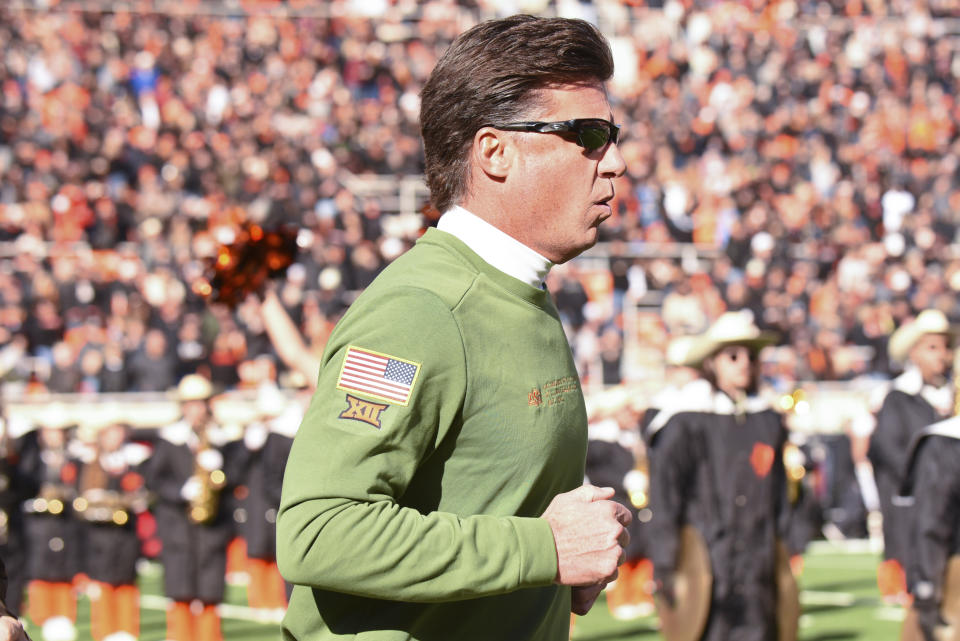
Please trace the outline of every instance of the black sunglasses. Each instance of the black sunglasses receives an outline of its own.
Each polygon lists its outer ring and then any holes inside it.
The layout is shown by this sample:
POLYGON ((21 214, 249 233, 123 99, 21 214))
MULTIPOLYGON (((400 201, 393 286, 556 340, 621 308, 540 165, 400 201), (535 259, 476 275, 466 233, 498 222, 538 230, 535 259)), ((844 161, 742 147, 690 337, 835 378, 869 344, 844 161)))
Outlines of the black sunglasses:
POLYGON ((483 125, 506 131, 513 131, 560 134, 576 133, 576 144, 588 150, 593 151, 603 148, 609 143, 617 144, 621 127, 605 119, 593 118, 589 118, 552 122, 533 121, 483 125))

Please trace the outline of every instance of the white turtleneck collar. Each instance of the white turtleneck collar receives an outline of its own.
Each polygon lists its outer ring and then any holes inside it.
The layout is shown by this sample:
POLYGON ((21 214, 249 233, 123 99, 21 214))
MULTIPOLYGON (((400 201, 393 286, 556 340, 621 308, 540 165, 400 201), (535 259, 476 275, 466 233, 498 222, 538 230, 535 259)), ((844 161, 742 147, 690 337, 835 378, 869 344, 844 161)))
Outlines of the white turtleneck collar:
POLYGON ((529 247, 462 207, 454 206, 442 215, 438 223, 437 228, 458 238, 486 262, 495 268, 536 288, 542 289, 544 279, 553 263, 529 247))

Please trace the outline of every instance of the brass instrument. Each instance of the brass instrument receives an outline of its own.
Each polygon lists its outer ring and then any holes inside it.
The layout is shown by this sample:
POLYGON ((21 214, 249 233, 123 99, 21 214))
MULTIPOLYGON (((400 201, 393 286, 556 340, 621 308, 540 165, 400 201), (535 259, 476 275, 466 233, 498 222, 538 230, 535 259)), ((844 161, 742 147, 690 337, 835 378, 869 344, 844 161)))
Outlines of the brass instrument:
POLYGON ((659 595, 655 594, 654 598, 663 636, 666 641, 695 641, 701 637, 707 623, 710 611, 713 577, 709 552, 705 541, 701 533, 691 525, 683 525, 678 535, 677 565, 674 578, 675 604, 671 606, 659 595))
POLYGON ((788 501, 792 505, 799 501, 800 495, 801 483, 806 474, 805 460, 805 456, 796 444, 789 442, 785 444, 783 454, 783 460, 786 472, 788 501))
POLYGON ((198 479, 200 491, 194 499, 189 502, 188 511, 188 516, 194 524, 208 524, 215 518, 218 510, 220 493, 226 483, 226 478, 222 469, 207 470, 200 462, 201 453, 209 449, 209 441, 205 427, 200 436, 200 444, 196 453, 193 478, 198 479))
POLYGON ((72 502, 73 511, 86 522, 123 526, 130 522, 132 516, 137 512, 145 510, 148 502, 148 493, 143 487, 130 491, 118 491, 107 488, 107 474, 98 459, 85 465, 81 473, 81 492, 72 502))
POLYGON ((777 637, 778 641, 796 641, 798 636, 799 621, 801 609, 799 588, 791 568, 788 551, 784 543, 778 539, 775 544, 777 605, 777 624, 778 628, 777 637))
POLYGON ((35 514, 49 514, 55 516, 62 515, 66 507, 71 504, 76 492, 73 489, 61 484, 55 483, 46 483, 42 485, 37 497, 27 500, 24 504, 24 512, 35 514))
POLYGON ((92 523, 113 524, 119 526, 124 526, 129 522, 137 507, 141 501, 145 502, 145 498, 138 500, 138 498, 128 496, 124 493, 105 489, 93 489, 76 498, 72 503, 74 511, 84 520, 92 523))
MULTIPOLYGON (((802 481, 806 475, 806 457, 797 445, 789 442, 784 445, 783 456, 783 461, 786 473, 788 501, 792 505, 796 503, 800 497, 802 481)), ((810 412, 810 404, 806 391, 802 388, 796 388, 791 394, 782 394, 778 400, 779 409, 786 415, 802 415, 810 412)))
POLYGON ((954 393, 953 416, 960 416, 960 350, 957 351, 958 356, 955 360, 953 366, 953 388, 954 393))
POLYGON ((636 509, 641 510, 648 508, 650 496, 649 495, 649 464, 645 454, 641 456, 636 456, 636 462, 634 468, 627 475, 624 480, 625 489, 626 489, 631 503, 636 509))

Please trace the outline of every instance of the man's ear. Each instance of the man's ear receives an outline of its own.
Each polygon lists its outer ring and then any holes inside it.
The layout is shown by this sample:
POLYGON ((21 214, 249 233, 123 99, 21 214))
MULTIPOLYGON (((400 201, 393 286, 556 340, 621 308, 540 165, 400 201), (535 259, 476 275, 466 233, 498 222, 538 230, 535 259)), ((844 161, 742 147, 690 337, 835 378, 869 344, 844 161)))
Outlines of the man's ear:
POLYGON ((475 165, 491 178, 498 179, 505 179, 512 163, 515 150, 515 145, 505 132, 489 127, 482 127, 475 135, 472 150, 473 158, 475 165))

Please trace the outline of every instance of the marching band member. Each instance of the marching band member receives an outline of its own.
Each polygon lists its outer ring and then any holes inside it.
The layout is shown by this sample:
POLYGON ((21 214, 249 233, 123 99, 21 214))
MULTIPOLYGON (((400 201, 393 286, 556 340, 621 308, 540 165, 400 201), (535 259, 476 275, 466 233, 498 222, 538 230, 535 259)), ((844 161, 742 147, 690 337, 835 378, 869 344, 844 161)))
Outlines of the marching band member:
POLYGON ((39 416, 39 456, 23 468, 23 474, 39 487, 38 495, 24 503, 25 534, 27 541, 27 573, 30 580, 28 587, 28 613, 33 622, 42 627, 42 637, 47 641, 73 641, 76 637, 76 598, 73 588, 73 579, 78 569, 80 541, 72 514, 72 502, 76 495, 78 467, 75 457, 69 450, 69 432, 75 424, 63 406, 56 404, 48 407, 39 416))
POLYGON ((617 579, 606 587, 607 605, 613 617, 622 621, 653 613, 653 603, 650 589, 653 567, 646 554, 645 526, 648 500, 648 476, 646 472, 646 457, 638 428, 640 411, 632 402, 629 391, 624 388, 614 388, 600 396, 588 399, 588 442, 585 472, 589 482, 600 487, 612 487, 615 491, 613 498, 632 512, 633 519, 628 527, 630 538, 617 579))
POLYGON ((140 543, 136 530, 137 514, 145 510, 147 501, 143 478, 138 470, 150 451, 145 446, 127 442, 128 429, 116 413, 104 409, 93 422, 87 423, 81 428, 93 431, 91 438, 95 445, 87 461, 82 465, 79 476, 79 494, 72 505, 84 531, 84 571, 92 582, 88 592, 90 596, 91 635, 95 641, 134 641, 139 635, 139 591, 136 585, 137 575, 136 564, 140 554, 140 543))
POLYGON ((249 490, 246 505, 247 518, 241 529, 247 544, 248 571, 250 576, 248 591, 248 602, 251 607, 269 610, 284 611, 287 601, 286 585, 276 564, 276 520, 285 463, 292 441, 292 436, 302 419, 302 412, 273 384, 265 384, 259 388, 256 401, 258 418, 246 428, 243 441, 238 443, 246 450, 243 477, 249 490))
POLYGON ((960 594, 949 594, 949 586, 960 580, 960 417, 956 415, 927 427, 919 432, 908 449, 901 495, 911 507, 911 523, 904 540, 911 550, 906 559, 911 594, 914 598, 911 611, 904 623, 901 639, 905 641, 918 638, 917 627, 924 641, 935 641, 941 637, 937 630, 948 623, 943 616, 944 605, 948 603, 955 616, 960 594))
POLYGON ((164 568, 164 592, 172 602, 167 613, 167 638, 172 641, 220 641, 222 637, 219 615, 215 607, 223 600, 225 590, 226 548, 232 534, 232 517, 219 499, 226 483, 222 449, 224 438, 213 421, 209 402, 213 394, 212 384, 201 375, 191 374, 181 379, 176 392, 184 416, 181 420, 161 429, 154 451, 146 468, 147 486, 156 496, 155 513, 162 546, 161 558, 164 568))
POLYGON ((786 518, 786 484, 782 452, 788 436, 782 417, 755 395, 758 375, 757 356, 761 348, 775 341, 773 336, 762 332, 754 325, 750 312, 733 312, 722 315, 707 331, 692 342, 683 357, 683 364, 700 369, 704 381, 687 385, 680 404, 660 409, 649 425, 652 517, 649 538, 657 588, 656 600, 666 639, 674 638, 679 625, 701 641, 774 641, 780 626, 796 626, 796 621, 778 622, 778 539, 786 518), (695 580, 703 587, 699 606, 678 604, 675 588, 678 570, 683 558, 692 554, 690 547, 699 551, 703 566, 695 580))
MULTIPOLYGON (((289 400, 283 413, 270 421, 270 432, 264 447, 264 457, 267 473, 264 486, 267 502, 275 508, 279 509, 284 472, 292 445, 313 393, 313 383, 299 372, 293 370, 283 386, 293 392, 293 397, 289 400)), ((293 585, 284 580, 285 604, 289 603, 293 585)))
POLYGON ((920 313, 913 322, 905 323, 890 336, 888 349, 891 360, 907 364, 904 373, 894 380, 876 417, 876 427, 871 437, 868 454, 880 499, 884 545, 884 560, 878 571, 879 584, 885 596, 904 598, 906 594, 906 578, 904 570, 908 553, 906 538, 912 507, 896 504, 895 498, 904 479, 908 447, 913 437, 925 427, 949 415, 953 401, 953 393, 947 377, 951 356, 950 350, 952 329, 945 315, 938 310, 929 309, 920 313))
POLYGON ((24 629, 22 623, 3 601, 7 598, 7 591, 8 581, 4 562, 2 556, 0 556, 0 641, 29 641, 24 629))
POLYGON ((26 560, 27 556, 23 506, 26 499, 37 495, 39 488, 35 481, 24 474, 25 470, 35 468, 39 459, 38 433, 29 422, 5 416, 0 420, 0 557, 6 561, 7 588, 4 603, 10 612, 20 614, 21 604, 27 581, 26 560))

